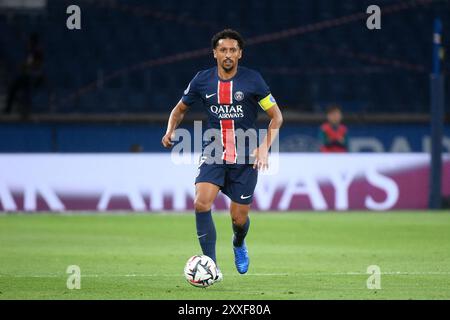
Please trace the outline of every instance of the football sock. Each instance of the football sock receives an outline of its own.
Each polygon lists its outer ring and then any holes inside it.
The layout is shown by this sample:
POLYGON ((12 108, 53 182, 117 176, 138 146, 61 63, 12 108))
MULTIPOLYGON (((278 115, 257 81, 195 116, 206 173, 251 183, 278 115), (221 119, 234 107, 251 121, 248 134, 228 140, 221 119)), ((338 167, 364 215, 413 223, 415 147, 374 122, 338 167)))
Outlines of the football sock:
POLYGON ((216 231, 214 223, 212 217, 211 210, 204 212, 196 212, 196 223, 197 233, 198 239, 204 255, 209 256, 216 263, 216 231))
POLYGON ((233 245, 236 247, 241 247, 249 229, 250 223, 250 219, 251 218, 247 217, 247 220, 244 225, 240 226, 233 224, 232 225, 233 231, 235 236, 234 238, 233 245))

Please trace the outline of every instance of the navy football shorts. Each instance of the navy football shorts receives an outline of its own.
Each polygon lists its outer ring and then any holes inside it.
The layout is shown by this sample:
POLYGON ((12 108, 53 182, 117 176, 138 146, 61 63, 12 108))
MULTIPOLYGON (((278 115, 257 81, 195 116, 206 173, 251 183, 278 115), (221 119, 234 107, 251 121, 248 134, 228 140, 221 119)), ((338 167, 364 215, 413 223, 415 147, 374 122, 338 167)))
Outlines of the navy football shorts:
POLYGON ((198 174, 195 180, 195 184, 201 182, 208 182, 219 186, 221 191, 233 201, 240 204, 251 204, 253 199, 253 195, 257 182, 258 170, 253 168, 253 164, 209 164, 204 162, 199 165, 198 174))

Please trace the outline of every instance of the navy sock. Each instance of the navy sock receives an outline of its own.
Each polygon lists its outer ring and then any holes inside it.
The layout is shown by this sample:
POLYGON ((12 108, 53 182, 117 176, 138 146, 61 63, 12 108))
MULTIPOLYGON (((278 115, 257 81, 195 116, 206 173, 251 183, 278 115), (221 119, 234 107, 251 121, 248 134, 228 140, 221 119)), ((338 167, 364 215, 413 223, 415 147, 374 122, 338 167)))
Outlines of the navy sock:
POLYGON ((211 210, 204 212, 196 212, 196 223, 197 233, 198 239, 204 255, 208 256, 216 262, 216 231, 214 223, 212 217, 211 210))
POLYGON ((234 234, 234 238, 233 245, 236 247, 241 247, 249 229, 250 223, 250 219, 248 216, 247 219, 246 223, 242 226, 238 226, 234 224, 232 224, 232 226, 234 234))

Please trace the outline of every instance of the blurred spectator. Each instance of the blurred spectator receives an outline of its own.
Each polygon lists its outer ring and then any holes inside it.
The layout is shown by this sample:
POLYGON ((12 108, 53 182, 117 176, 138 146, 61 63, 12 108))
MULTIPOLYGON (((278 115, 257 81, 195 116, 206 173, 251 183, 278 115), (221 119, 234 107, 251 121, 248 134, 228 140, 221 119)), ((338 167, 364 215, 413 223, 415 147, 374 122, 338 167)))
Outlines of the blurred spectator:
POLYGON ((139 153, 143 152, 143 147, 139 144, 132 144, 130 147, 130 152, 135 153, 139 153))
POLYGON ((20 66, 19 74, 12 82, 8 89, 7 96, 7 103, 4 112, 8 114, 12 111, 14 102, 17 98, 17 94, 21 91, 23 92, 23 104, 21 110, 22 117, 27 117, 31 110, 31 103, 32 91, 42 86, 45 80, 43 69, 44 56, 39 37, 37 33, 32 33, 29 38, 27 45, 27 50, 26 59, 20 66))
POLYGON ((342 113, 341 108, 337 105, 330 105, 327 109, 326 114, 327 118, 327 122, 321 125, 320 129, 319 138, 321 143, 320 152, 348 152, 348 131, 346 125, 341 124, 342 118, 342 113))

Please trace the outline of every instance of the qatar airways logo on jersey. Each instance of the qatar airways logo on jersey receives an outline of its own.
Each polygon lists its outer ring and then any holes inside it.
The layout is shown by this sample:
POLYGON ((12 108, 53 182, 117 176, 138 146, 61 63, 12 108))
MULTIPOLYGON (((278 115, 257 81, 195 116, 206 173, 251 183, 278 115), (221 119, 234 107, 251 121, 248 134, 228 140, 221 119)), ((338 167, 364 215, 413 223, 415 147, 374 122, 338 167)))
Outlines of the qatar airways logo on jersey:
POLYGON ((219 119, 232 119, 245 117, 244 116, 242 105, 211 105, 210 107, 210 111, 214 114, 216 114, 219 119))

